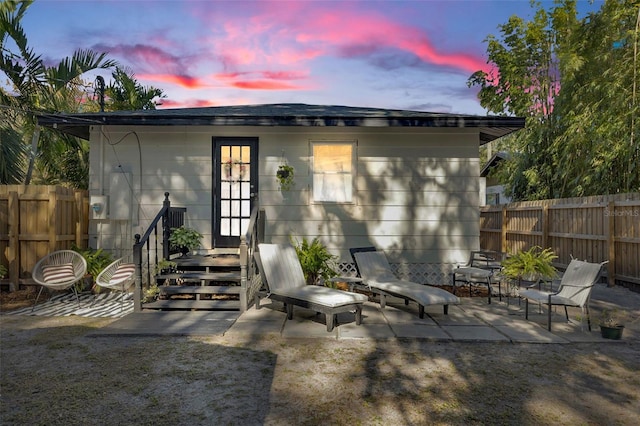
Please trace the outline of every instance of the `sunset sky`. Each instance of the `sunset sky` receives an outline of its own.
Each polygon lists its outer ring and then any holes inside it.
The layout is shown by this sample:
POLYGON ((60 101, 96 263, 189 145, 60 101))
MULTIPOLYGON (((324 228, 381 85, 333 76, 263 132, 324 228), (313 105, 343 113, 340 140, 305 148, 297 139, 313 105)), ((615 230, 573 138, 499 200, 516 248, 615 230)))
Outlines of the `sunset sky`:
MULTIPOLYGON (((466 87, 467 78, 476 70, 488 69, 484 39, 490 34, 498 35, 497 27, 514 14, 530 18, 533 13, 528 0, 387 1, 228 1, 132 0, 88 1, 36 0, 21 21, 32 47, 51 65, 79 48, 109 53, 109 57, 130 68, 141 84, 162 89, 167 96, 161 108, 273 103, 298 103, 359 106, 486 115, 476 98, 477 89, 466 87)), ((578 1, 581 14, 598 11, 603 2, 578 1)))

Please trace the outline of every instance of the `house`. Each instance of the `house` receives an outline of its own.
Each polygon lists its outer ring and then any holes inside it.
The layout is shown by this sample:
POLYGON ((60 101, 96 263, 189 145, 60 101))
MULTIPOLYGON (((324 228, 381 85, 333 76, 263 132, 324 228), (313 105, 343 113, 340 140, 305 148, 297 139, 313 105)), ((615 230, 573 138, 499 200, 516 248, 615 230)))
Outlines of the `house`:
POLYGON ((265 214, 265 241, 279 243, 295 239, 318 237, 340 259, 343 273, 353 272, 348 249, 355 246, 375 245, 385 251, 409 278, 436 283, 448 282, 451 265, 468 259, 468 252, 479 248, 479 146, 525 127, 523 118, 460 115, 384 109, 298 104, 272 104, 198 108, 46 115, 39 116, 39 124, 90 140, 90 193, 91 197, 90 246, 111 250, 131 246, 134 234, 143 234, 161 206, 166 192, 170 193, 171 205, 187 207, 186 224, 204 233, 203 252, 226 247, 238 247, 239 237, 245 231, 253 205, 258 201, 265 214), (275 176, 280 164, 294 167, 294 187, 290 190, 281 190, 275 176))
POLYGON ((509 157, 509 154, 505 152, 498 152, 492 156, 483 167, 480 173, 480 189, 481 191, 480 196, 481 206, 488 205, 506 204, 511 202, 511 198, 505 195, 505 190, 504 185, 499 182, 495 177, 491 176, 491 172, 503 161, 509 157))

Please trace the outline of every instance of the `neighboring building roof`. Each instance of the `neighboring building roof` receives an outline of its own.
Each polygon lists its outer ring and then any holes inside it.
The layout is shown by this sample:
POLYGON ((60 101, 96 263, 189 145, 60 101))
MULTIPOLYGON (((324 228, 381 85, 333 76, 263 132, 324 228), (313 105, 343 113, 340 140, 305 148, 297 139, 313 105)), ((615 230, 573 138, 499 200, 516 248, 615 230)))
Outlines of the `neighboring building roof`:
POLYGON ((356 107, 300 104, 265 104, 195 108, 143 110, 69 114, 45 114, 38 116, 38 124, 89 140, 89 127, 93 125, 181 125, 242 126, 281 126, 342 127, 433 127, 456 128, 480 128, 480 145, 524 128, 525 122, 523 117, 481 116, 356 107))
POLYGON ((505 152, 498 152, 492 156, 487 162, 480 172, 480 177, 487 177, 491 170, 494 168, 502 161, 509 158, 509 154, 505 152))

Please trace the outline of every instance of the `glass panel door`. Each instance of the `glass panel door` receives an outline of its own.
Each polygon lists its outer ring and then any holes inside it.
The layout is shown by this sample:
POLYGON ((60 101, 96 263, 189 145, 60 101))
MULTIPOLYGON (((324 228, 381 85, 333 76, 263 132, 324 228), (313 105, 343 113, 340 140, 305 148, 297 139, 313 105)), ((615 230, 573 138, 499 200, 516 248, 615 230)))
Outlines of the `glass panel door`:
POLYGON ((214 214, 214 247, 238 247, 240 240, 240 236, 246 233, 257 188, 257 138, 214 138, 214 198, 213 202, 214 214))

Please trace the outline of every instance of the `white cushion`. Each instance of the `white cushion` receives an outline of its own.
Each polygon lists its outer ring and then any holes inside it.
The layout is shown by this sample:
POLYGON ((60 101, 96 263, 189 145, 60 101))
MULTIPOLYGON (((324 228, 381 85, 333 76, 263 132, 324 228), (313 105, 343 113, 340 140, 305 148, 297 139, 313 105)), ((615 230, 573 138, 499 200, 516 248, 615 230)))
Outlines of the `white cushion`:
POLYGON ((42 267, 43 275, 43 281, 46 283, 50 283, 54 284, 63 283, 75 280, 74 268, 72 263, 63 263, 65 264, 53 265, 46 265, 42 267))
POLYGON ((362 294, 356 293, 352 293, 320 286, 312 285, 301 286, 303 287, 289 288, 283 288, 270 292, 277 295, 305 301, 334 308, 355 303, 363 303, 367 301, 368 297, 362 294))
POLYGON ((120 264, 110 279, 109 282, 110 285, 116 285, 121 283, 125 281, 131 277, 135 272, 135 264, 123 263, 125 264, 120 264))

